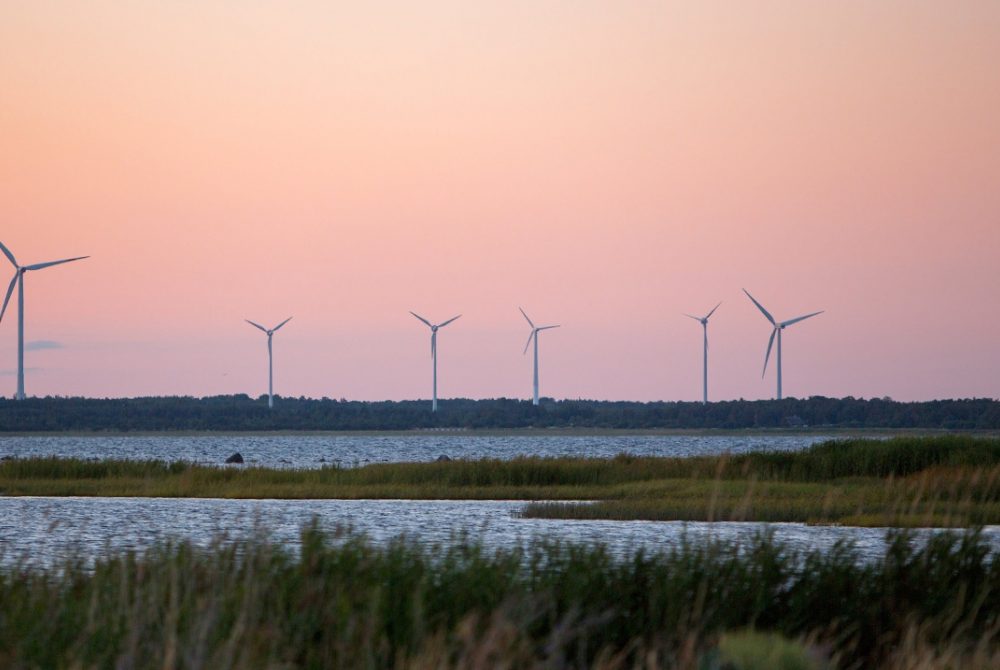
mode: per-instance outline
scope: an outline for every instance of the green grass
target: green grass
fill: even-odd
[[[781,670],[819,670],[826,665],[818,653],[797,642],[772,633],[768,634],[754,631],[728,633],[722,635],[718,645],[718,667],[726,667],[735,670],[754,670],[758,669]]]
[[[613,557],[603,547],[545,543],[491,551],[461,539],[440,548],[400,540],[378,547],[357,536],[323,533],[314,525],[305,528],[297,552],[262,537],[199,549],[186,542],[161,545],[144,554],[114,553],[91,563],[78,556],[52,568],[0,563],[0,667],[100,667],[439,668],[546,667],[651,668],[987,667],[998,658],[997,632],[1000,628],[1000,564],[975,532],[937,535],[926,544],[914,543],[905,533],[891,533],[885,560],[864,564],[847,544],[829,551],[797,554],[765,535],[741,546],[723,542],[683,543],[669,551]]]
[[[741,455],[685,458],[638,457],[625,454],[611,459],[577,458],[531,458],[423,463],[374,464],[359,468],[328,467],[308,470],[202,466],[183,463],[116,461],[95,462],[52,458],[16,459],[0,463],[0,494],[13,495],[345,499],[502,499],[538,501],[524,508],[523,515],[538,518],[598,519],[797,521],[875,526],[962,526],[1000,523],[1000,438],[960,436],[900,437],[887,440],[853,439],[828,441],[801,452],[756,452]],[[569,505],[566,501],[598,501]]]

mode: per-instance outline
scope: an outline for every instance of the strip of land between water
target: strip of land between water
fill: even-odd
[[[276,469],[254,466],[213,466],[180,462],[38,458],[14,458],[0,462],[0,496],[170,497],[268,499],[529,500],[521,515],[536,518],[582,519],[798,522],[874,526],[906,526],[958,527],[1000,524],[1000,438],[964,435],[895,437],[888,439],[853,438],[827,441],[798,452],[755,452],[733,455],[674,458],[622,455],[612,458],[551,458],[521,457],[509,460],[460,460],[424,463],[377,463],[355,468],[332,466],[315,469]]]

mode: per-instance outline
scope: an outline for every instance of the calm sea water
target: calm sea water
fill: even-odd
[[[691,541],[712,538],[746,542],[768,527],[776,539],[797,550],[827,549],[839,540],[853,541],[863,561],[878,559],[885,551],[885,530],[785,524],[667,522],[573,521],[524,519],[516,515],[525,503],[514,501],[301,500],[231,500],[209,499],[0,497],[0,563],[10,563],[21,558],[33,564],[52,564],[70,556],[96,557],[108,551],[141,550],[167,538],[184,538],[205,546],[215,537],[243,538],[265,529],[272,539],[295,548],[301,527],[315,517],[322,528],[331,531],[348,527],[381,544],[402,534],[429,545],[451,542],[465,532],[488,548],[510,547],[536,539],[604,544],[620,556],[640,547],[656,550],[675,546],[685,538]],[[1000,526],[991,526],[982,532],[994,551],[1000,550]],[[922,530],[922,538],[936,531]]]
[[[349,527],[380,543],[403,534],[429,544],[447,543],[465,532],[490,547],[507,547],[541,538],[604,544],[620,555],[639,547],[662,550],[686,539],[718,538],[745,542],[765,528],[794,549],[828,548],[839,540],[851,540],[865,559],[875,559],[883,553],[885,530],[778,524],[526,520],[517,516],[524,503],[515,501],[261,500],[0,497],[0,562],[22,559],[38,563],[52,563],[73,555],[96,556],[108,550],[143,549],[168,538],[185,538],[204,545],[214,537],[243,538],[263,528],[275,540],[295,547],[301,527],[315,517],[327,530]],[[180,460],[217,465],[233,452],[240,451],[248,463],[262,466],[311,468],[331,464],[351,466],[374,462],[433,461],[443,454],[451,458],[512,458],[520,455],[609,457],[625,452],[639,455],[686,456],[766,450],[801,450],[829,436],[694,436],[690,435],[584,436],[471,436],[459,435],[357,436],[318,435],[188,436],[0,437],[0,457],[58,456],[91,459]],[[989,527],[983,535],[1000,552],[1000,527]]]
[[[552,457],[559,456],[611,457],[624,452],[639,455],[662,456],[687,456],[745,452],[753,450],[800,450],[831,437],[818,435],[785,435],[710,436],[688,435],[540,436],[470,436],[458,434],[444,435],[368,436],[312,435],[194,436],[62,436],[0,437],[0,457],[60,456],[87,459],[177,460],[218,465],[235,452],[240,452],[249,464],[271,467],[312,468],[335,464],[351,466],[380,462],[409,462],[432,461],[443,455],[453,459],[512,458],[523,455]]]

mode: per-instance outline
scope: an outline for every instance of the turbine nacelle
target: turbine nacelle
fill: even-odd
[[[274,327],[269,329],[255,322],[245,319],[246,322],[262,331],[269,337],[273,336],[273,334],[290,321],[294,317],[289,317]]]
[[[428,320],[414,312],[410,311],[411,314],[430,328],[433,333],[456,320],[462,316],[461,314],[458,315],[438,324],[433,324]]]
[[[708,321],[717,309],[721,306],[722,302],[720,301],[708,314],[703,317],[699,317],[697,316],[685,313],[684,315],[697,321],[703,326],[707,326]]]
[[[8,259],[15,268],[15,274],[9,284],[2,308],[0,308],[0,321],[1,321],[14,291],[19,281],[24,282],[24,274],[28,271],[40,270],[48,267],[87,258],[90,256],[77,257],[55,261],[33,264],[26,266],[20,266],[13,255],[6,246],[0,243],[0,250]]]
[[[527,315],[522,308],[518,307],[519,310],[531,327],[531,331],[523,352],[523,354],[526,354],[533,338],[537,338],[537,334],[541,331],[561,327],[558,325],[536,326],[533,322]]]
[[[766,373],[770,356],[776,335],[788,327],[794,324],[805,320],[817,315],[822,314],[824,310],[811,313],[791,319],[779,322],[775,320],[771,314],[745,289],[742,290],[773,326],[773,329],[768,343],[762,375],[762,379]],[[778,382],[779,400],[781,388],[780,371],[781,367],[780,362],[780,339],[779,342],[779,369]]]

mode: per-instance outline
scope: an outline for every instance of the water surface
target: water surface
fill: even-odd
[[[240,452],[248,464],[270,467],[314,468],[330,465],[352,466],[383,462],[426,462],[445,456],[455,459],[512,458],[519,456],[542,456],[611,457],[624,452],[636,455],[681,457],[764,450],[789,451],[800,450],[832,437],[819,435],[513,435],[281,435],[135,436],[0,436],[0,457],[58,456],[67,458],[184,461],[218,465],[235,452]]]
[[[606,544],[616,555],[624,555],[639,547],[655,550],[668,549],[686,539],[696,541],[710,538],[746,542],[766,528],[772,531],[776,539],[796,550],[829,549],[839,540],[853,541],[863,560],[877,560],[885,551],[885,529],[819,526],[790,523],[769,524],[716,522],[586,521],[523,519],[517,515],[525,502],[512,501],[308,500],[232,500],[224,499],[0,497],[0,562],[9,562],[22,557],[30,563],[51,564],[72,556],[93,558],[109,550],[141,550],[169,538],[184,538],[204,546],[220,534],[232,539],[247,538],[264,528],[274,540],[295,548],[301,528],[315,517],[322,528],[331,532],[347,526],[380,544],[402,535],[430,545],[449,543],[464,533],[481,541],[487,548],[508,548],[537,539]],[[990,526],[982,534],[994,551],[1000,550],[1000,526]],[[918,531],[924,538],[934,531]]]

